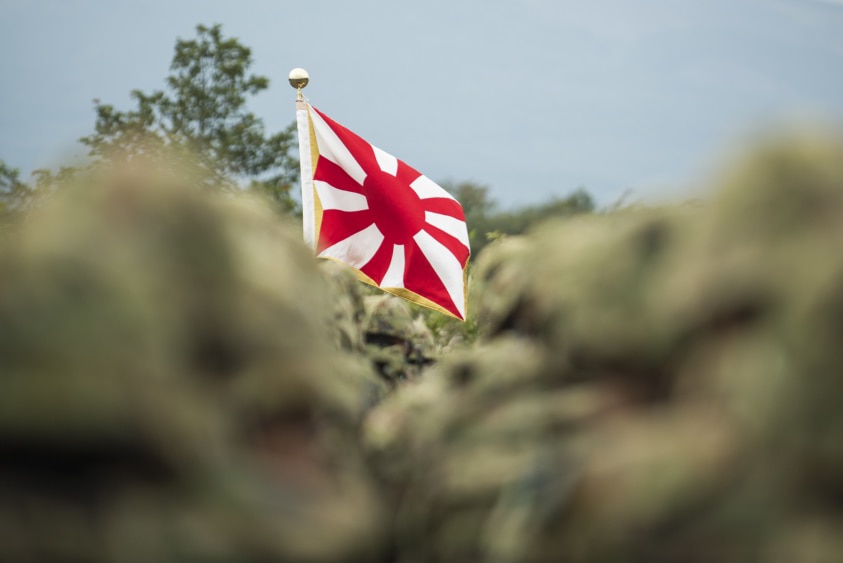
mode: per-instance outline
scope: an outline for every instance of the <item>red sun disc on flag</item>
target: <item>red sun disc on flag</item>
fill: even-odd
[[[313,175],[313,183],[322,211],[317,247],[317,255],[343,262],[359,270],[376,286],[407,298],[440,309],[461,319],[465,319],[465,293],[464,272],[470,253],[464,213],[459,203],[441,187],[402,161],[372,145],[311,106],[311,120],[319,155]]]

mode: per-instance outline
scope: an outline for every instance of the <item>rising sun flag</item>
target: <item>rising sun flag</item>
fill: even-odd
[[[465,270],[470,254],[467,228],[462,207],[447,191],[402,161],[371,144],[303,100],[296,102],[301,164],[304,238],[314,249],[317,256],[341,262],[355,269],[361,280],[398,296],[463,320],[466,314]]]

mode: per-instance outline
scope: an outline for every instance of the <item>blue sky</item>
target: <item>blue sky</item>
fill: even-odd
[[[222,23],[225,35],[237,37],[253,50],[255,72],[271,77],[271,88],[251,101],[249,106],[274,131],[294,121],[294,92],[285,81],[289,69],[300,66],[310,71],[311,85],[304,91],[313,104],[344,125],[438,181],[474,181],[489,186],[491,194],[503,207],[539,202],[583,186],[606,205],[628,190],[634,200],[682,199],[697,192],[723,154],[744,145],[760,131],[805,120],[843,125],[843,2],[828,0],[536,0],[485,2],[470,0],[295,2],[283,0],[144,0],[0,0],[0,158],[27,174],[36,167],[54,167],[85,154],[75,139],[93,131],[93,98],[128,110],[130,90],[162,89],[176,39],[193,37],[196,24]]]

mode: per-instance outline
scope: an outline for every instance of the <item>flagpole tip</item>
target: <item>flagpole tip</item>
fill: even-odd
[[[309,75],[305,69],[301,68],[295,68],[290,71],[288,76],[289,82],[291,86],[299,90],[307,85],[309,81]]]

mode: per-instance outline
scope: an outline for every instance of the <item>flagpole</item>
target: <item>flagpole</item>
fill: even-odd
[[[465,320],[465,270],[470,252],[467,228],[462,207],[448,192],[392,155],[376,147],[310,105],[301,92],[309,81],[308,72],[297,67],[289,73],[289,82],[297,91],[296,113],[301,167],[303,238],[319,257],[344,263],[355,270],[359,279],[395,295],[460,319]],[[319,181],[315,180],[314,173],[320,173]]]
[[[303,237],[306,244],[315,249],[316,247],[313,176],[313,165],[311,153],[309,119],[307,106],[301,90],[309,83],[309,76],[306,70],[299,68],[294,68],[288,75],[289,84],[297,90],[296,105],[296,115],[299,145],[300,171],[302,191],[302,207]]]

